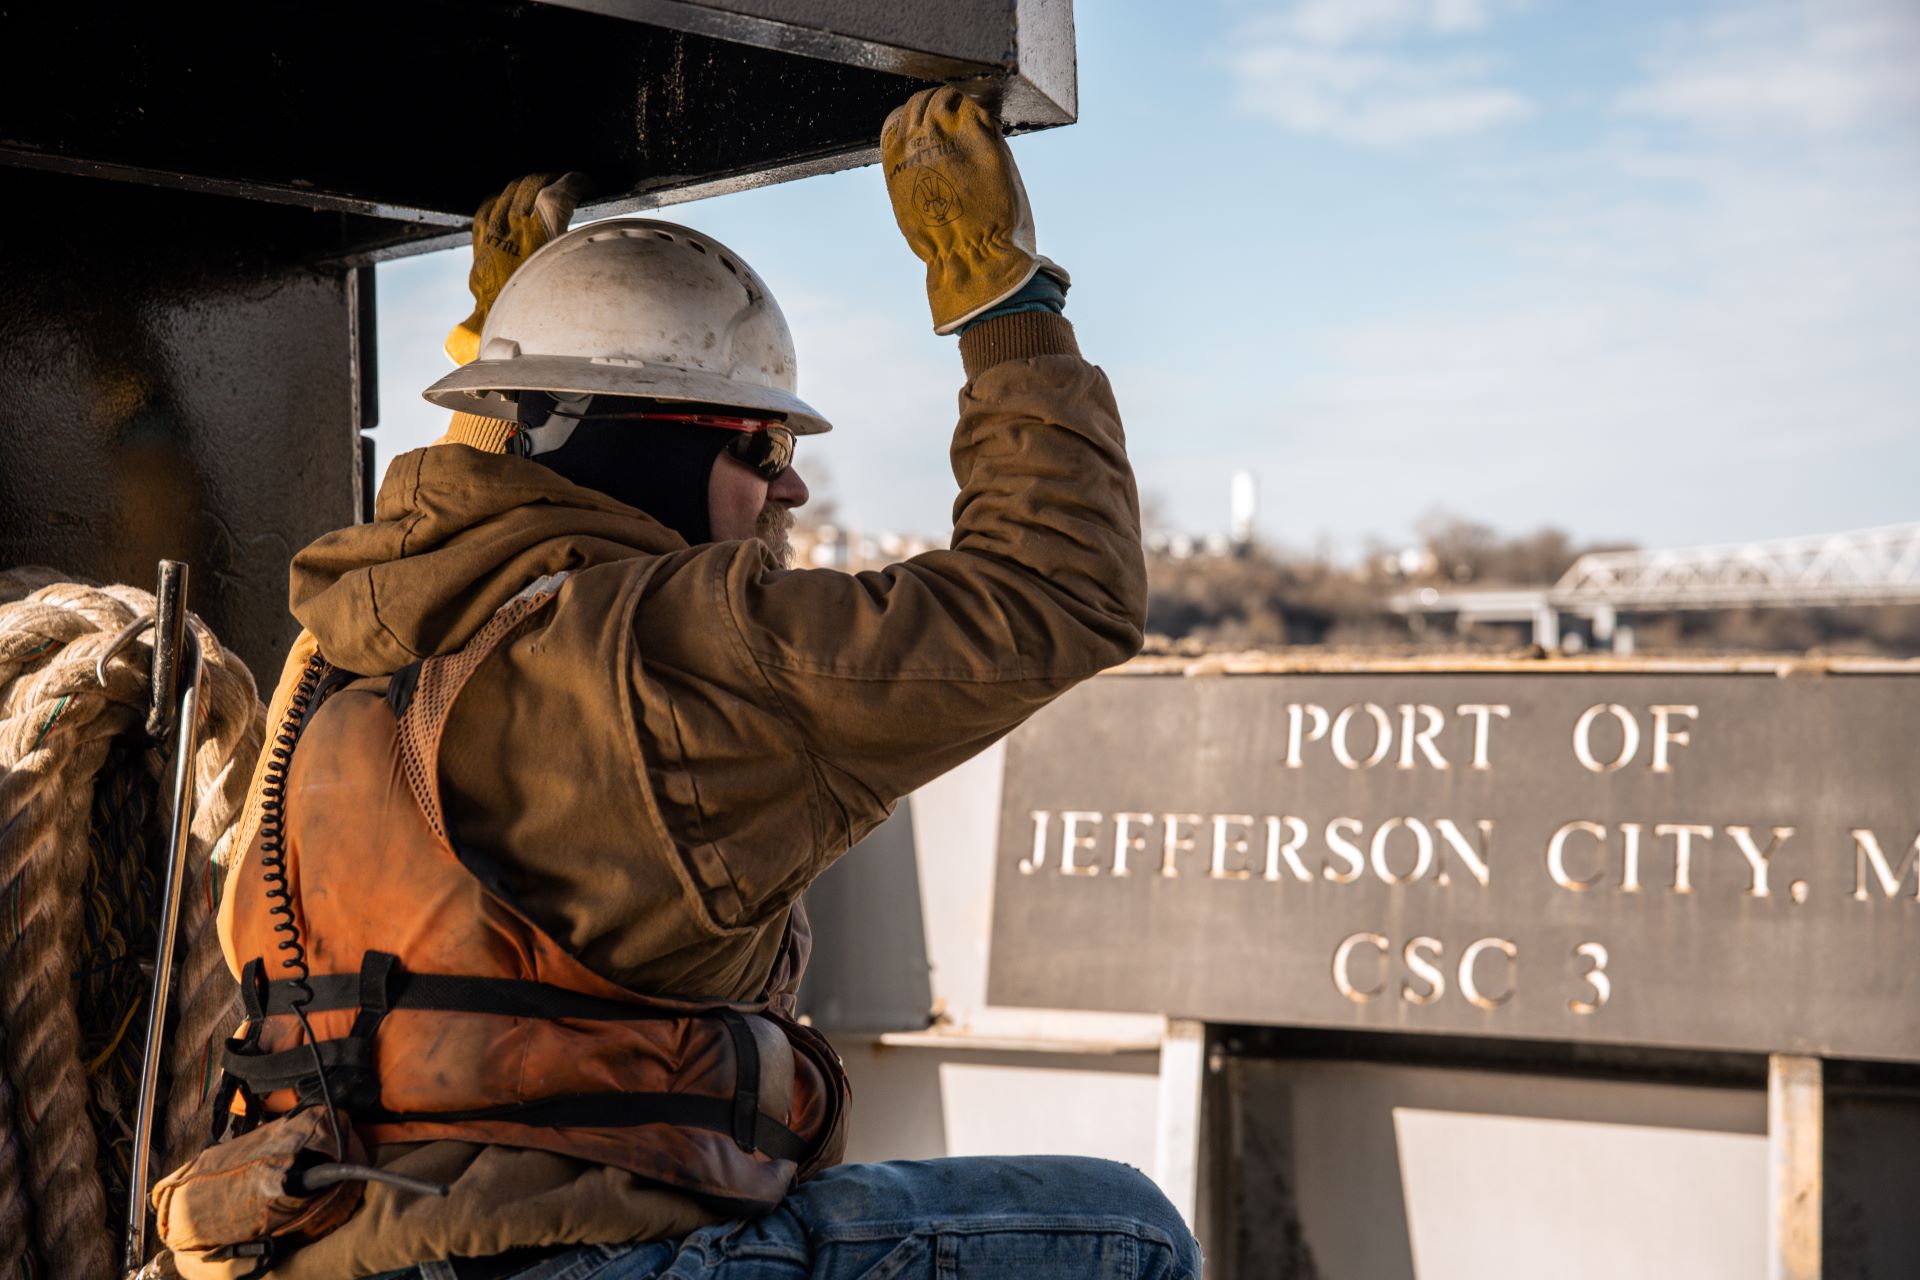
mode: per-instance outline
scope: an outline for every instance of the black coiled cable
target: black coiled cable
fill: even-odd
[[[336,1162],[347,1158],[343,1133],[316,1035],[305,1010],[314,998],[304,944],[301,940],[287,869],[286,824],[286,794],[292,754],[330,667],[317,653],[308,661],[290,698],[287,714],[271,746],[261,785],[260,864],[274,930],[280,937],[276,944],[296,992],[289,1004],[303,1029],[334,1143]],[[378,1168],[342,1163],[325,1163],[289,1176],[288,1191],[306,1196],[345,1180],[380,1182],[417,1193],[448,1196],[449,1186]]]
[[[309,982],[310,972],[295,913],[287,872],[286,823],[286,789],[292,754],[328,664],[317,653],[309,659],[290,698],[287,713],[272,745],[261,785],[260,864],[274,932],[281,935],[275,946],[282,953],[281,966],[291,973],[296,992],[290,1004],[304,1032],[328,1118],[337,1160],[346,1158],[346,1147],[317,1039],[305,1010],[315,997]]]

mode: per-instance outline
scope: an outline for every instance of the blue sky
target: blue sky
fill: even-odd
[[[1406,541],[1418,518],[1440,508],[1513,532],[1553,523],[1581,537],[1663,546],[1821,532],[1920,519],[1920,4],[1908,0],[1199,0],[1079,0],[1080,123],[1014,141],[1045,251],[1074,273],[1068,308],[1085,351],[1115,382],[1143,492],[1166,527],[1199,534],[1225,529],[1229,476],[1243,466],[1258,476],[1263,537],[1355,555],[1371,539]],[[723,240],[754,264],[783,304],[799,345],[801,393],[837,425],[800,454],[848,524],[942,535],[955,489],[944,455],[961,377],[952,341],[930,333],[917,262],[896,235],[878,172],[869,168],[662,210]],[[447,368],[439,338],[468,308],[465,252],[446,252],[380,267],[381,458],[428,442],[445,421],[417,392]]]

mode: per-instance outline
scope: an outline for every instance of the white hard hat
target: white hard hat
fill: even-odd
[[[831,424],[795,395],[796,361],[793,342],[782,312],[755,271],[717,240],[673,223],[622,217],[578,227],[538,250],[515,272],[496,299],[482,330],[479,357],[436,382],[422,394],[435,405],[493,418],[515,417],[509,392],[536,390],[563,396],[602,394],[715,405],[780,415],[795,434],[827,432]]]

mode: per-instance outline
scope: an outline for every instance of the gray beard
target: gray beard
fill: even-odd
[[[789,538],[789,533],[794,521],[790,508],[769,503],[763,509],[756,522],[754,536],[764,544],[779,567],[787,569],[792,567],[793,551]]]

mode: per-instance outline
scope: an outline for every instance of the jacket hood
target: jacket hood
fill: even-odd
[[[537,462],[446,443],[413,451],[393,460],[378,491],[374,523],[347,527],[321,537],[294,556],[290,574],[290,608],[332,664],[362,675],[386,675],[417,660],[456,651],[507,601],[537,577],[607,562],[686,549],[687,543],[660,522],[599,492],[572,484]]]

